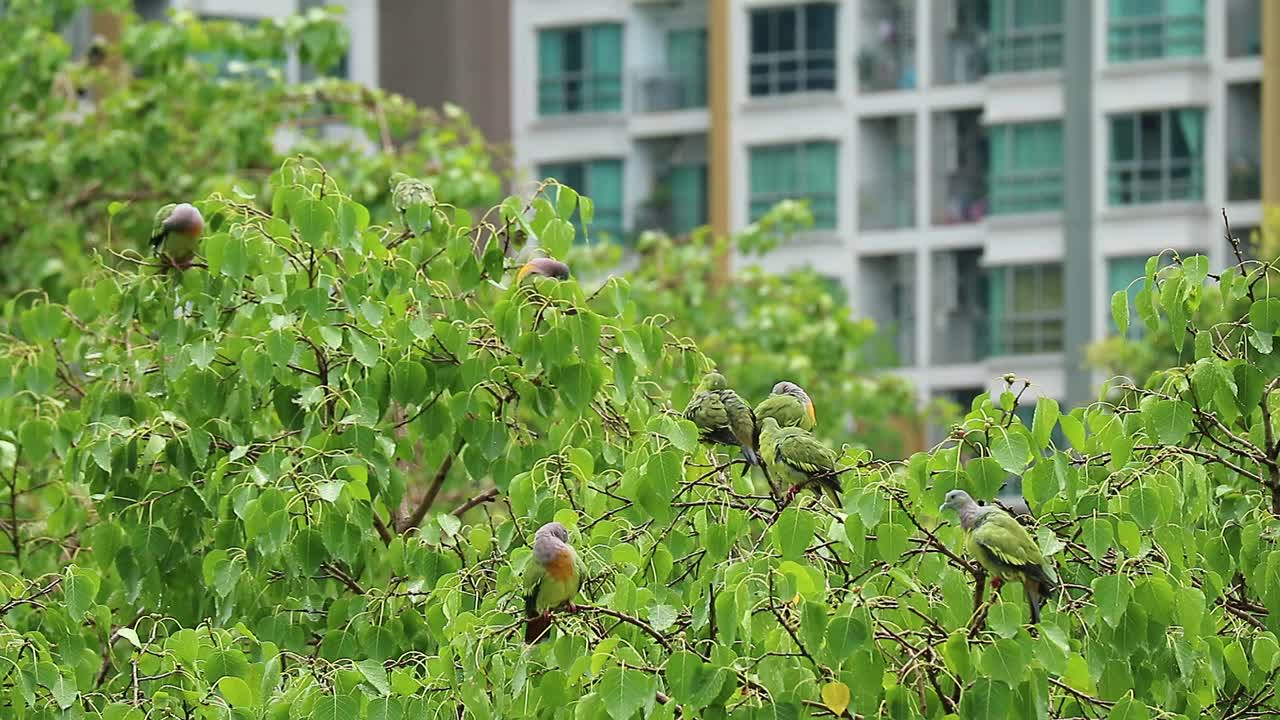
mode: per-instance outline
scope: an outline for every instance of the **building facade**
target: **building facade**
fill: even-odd
[[[816,225],[766,260],[771,267],[811,266],[844,286],[856,312],[876,319],[882,329],[884,359],[929,397],[946,396],[965,404],[1009,371],[1035,380],[1039,391],[1071,404],[1090,400],[1096,380],[1082,366],[1082,348],[1111,331],[1109,296],[1143,274],[1145,259],[1162,250],[1206,254],[1214,267],[1229,261],[1220,211],[1225,208],[1238,235],[1261,222],[1265,63],[1280,66],[1277,47],[1264,62],[1262,34],[1280,22],[1280,7],[1263,10],[1264,0],[855,0],[808,2],[773,0],[516,0],[511,11],[512,134],[517,168],[529,179],[554,176],[594,196],[598,229],[621,235],[653,227],[678,233],[707,222],[718,232],[740,231],[780,198],[808,199]]]

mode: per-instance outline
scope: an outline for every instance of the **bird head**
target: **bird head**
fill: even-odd
[[[771,417],[765,417],[760,427],[761,434],[775,432],[781,428],[775,418]]]
[[[558,522],[550,522],[540,527],[536,534],[539,535],[545,535],[553,537],[567,543],[569,537],[567,529],[564,525]]]
[[[711,372],[704,375],[700,382],[698,389],[699,392],[722,390],[727,388],[727,381],[723,375],[717,372]]]
[[[570,276],[570,270],[567,264],[548,257],[536,257],[525,263],[517,272],[516,279],[517,283],[523,281],[525,277],[531,274],[544,277],[548,277],[558,280],[567,280]]]
[[[811,422],[816,422],[816,412],[814,404],[807,392],[798,385],[789,381],[780,381],[772,388],[772,394],[777,395],[788,395],[795,398],[800,401],[805,408]]]
[[[939,513],[948,509],[959,511],[963,508],[974,503],[973,499],[963,490],[956,489],[947,493],[945,497],[944,502],[939,509]]]
[[[199,210],[189,203],[181,203],[173,207],[164,222],[164,226],[166,230],[190,236],[199,236],[204,228],[204,220]]]

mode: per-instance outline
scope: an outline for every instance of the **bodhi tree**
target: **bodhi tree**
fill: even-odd
[[[1131,402],[1101,402],[1063,414],[1051,400],[1038,401],[1030,428],[1014,412],[1027,382],[1012,377],[1007,393],[980,398],[943,444],[898,463],[849,446],[841,454],[842,508],[804,493],[789,504],[755,492],[750,476],[706,466],[694,430],[673,405],[714,361],[660,318],[641,314],[625,274],[592,283],[531,276],[518,283],[503,248],[509,237],[534,236],[551,256],[570,257],[575,209],[589,228],[592,204],[566,187],[508,200],[480,215],[436,200],[419,180],[398,181],[404,211],[379,224],[315,161],[298,158],[271,175],[268,208],[220,193],[199,201],[209,222],[198,265],[182,273],[103,266],[65,302],[7,303],[0,377],[0,497],[7,543],[0,580],[0,702],[12,717],[206,717],[210,718],[565,717],[1251,717],[1276,713],[1280,553],[1273,487],[1275,441],[1270,299],[1215,331],[1187,331],[1198,358]],[[1023,475],[1036,540],[1064,586],[1034,626],[1016,584],[993,595],[938,505],[954,487],[989,500],[1009,472]],[[535,528],[559,520],[586,568],[576,612],[551,610],[548,640],[525,645],[523,577]],[[1184,318],[1212,281],[1229,297],[1246,297],[1274,267],[1230,268],[1211,278],[1202,257],[1151,270],[1143,319]],[[466,502],[437,504],[442,484],[462,474],[480,487]],[[1055,426],[1071,441],[1070,452],[1051,443]],[[426,492],[406,501],[406,487],[422,480]]]

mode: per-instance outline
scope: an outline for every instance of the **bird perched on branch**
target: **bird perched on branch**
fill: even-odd
[[[967,553],[992,575],[992,586],[997,592],[1005,581],[1012,580],[1023,584],[1030,609],[1032,623],[1039,623],[1041,609],[1046,599],[1057,591],[1058,583],[1051,567],[1045,560],[1038,546],[1027,530],[1008,513],[996,505],[980,506],[964,490],[951,490],[946,496],[939,512],[949,509],[957,511],[961,526],[965,532]]]
[[[551,278],[562,281],[570,278],[570,270],[568,265],[560,261],[546,257],[534,257],[518,269],[516,276],[517,285],[530,275]]]
[[[536,530],[532,547],[532,557],[524,573],[525,608],[527,617],[525,641],[530,644],[541,641],[547,634],[551,625],[551,610],[565,606],[571,611],[577,610],[573,603],[585,574],[584,566],[573,547],[568,542],[568,531],[560,522],[550,522]]]
[[[788,381],[781,381],[774,386],[769,397],[759,403],[754,411],[758,424],[767,418],[774,418],[781,427],[797,427],[809,431],[816,427],[816,414],[814,405],[810,397],[800,386]]]
[[[756,418],[749,405],[733,390],[728,388],[726,378],[716,371],[704,375],[684,410],[684,417],[699,429],[701,439],[704,443],[738,446],[749,465],[760,466],[761,462],[756,446]]]
[[[841,505],[841,487],[836,468],[838,456],[808,431],[797,427],[781,427],[775,418],[769,417],[762,421],[759,434],[761,455],[772,475],[781,481],[791,483],[787,498],[792,498],[800,489],[808,487],[821,496],[825,492],[837,505]]]
[[[161,245],[171,265],[178,269],[185,269],[191,266],[204,226],[204,220],[200,212],[190,203],[171,204],[162,207],[156,214],[150,241],[154,252],[160,252]]]

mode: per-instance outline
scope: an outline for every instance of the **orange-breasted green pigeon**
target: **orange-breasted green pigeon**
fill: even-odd
[[[525,607],[527,619],[525,641],[531,644],[545,638],[551,626],[550,610],[566,605],[571,611],[576,609],[573,603],[585,574],[584,566],[573,547],[568,542],[568,531],[560,522],[550,522],[536,530],[532,547],[532,556],[524,574]]]
[[[967,538],[966,545],[968,554],[977,560],[993,577],[992,585],[997,591],[1005,580],[1017,581],[1023,585],[1031,612],[1031,623],[1038,623],[1045,599],[1056,592],[1058,583],[1051,567],[1045,560],[1038,545],[1025,528],[1008,513],[996,505],[979,506],[964,490],[951,490],[939,510],[951,509],[956,511]]]

